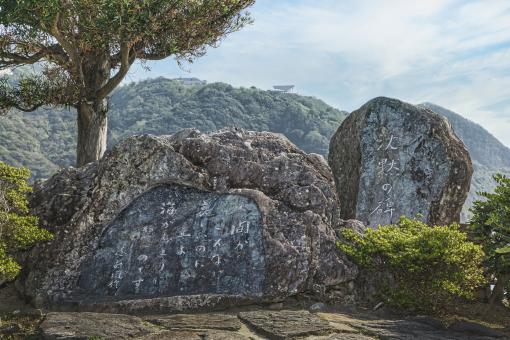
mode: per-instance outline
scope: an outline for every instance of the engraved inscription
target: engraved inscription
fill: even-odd
[[[118,297],[141,296],[148,297],[211,293],[255,295],[261,293],[264,276],[264,261],[260,213],[254,201],[239,195],[210,193],[187,187],[173,185],[154,188],[133,201],[105,230],[95,253],[82,265],[79,285],[82,292],[90,296]]]

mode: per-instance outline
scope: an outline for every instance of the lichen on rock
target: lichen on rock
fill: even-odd
[[[370,101],[349,115],[336,132],[330,143],[329,163],[333,173],[340,201],[340,214],[343,219],[357,219],[372,227],[395,223],[403,215],[412,218],[418,218],[430,224],[444,225],[459,221],[461,209],[469,191],[473,169],[468,151],[445,118],[427,109],[389,98],[379,97]]]
[[[151,309],[180,311],[208,309],[228,304],[278,301],[304,292],[322,294],[329,288],[351,281],[356,277],[357,269],[336,247],[334,225],[338,222],[338,201],[329,167],[321,156],[304,153],[281,135],[227,128],[207,135],[191,128],[169,136],[136,136],[127,139],[108,152],[102,160],[79,169],[65,169],[36,187],[32,200],[33,210],[55,234],[54,241],[35,247],[26,258],[26,267],[16,286],[37,305],[108,311],[147,310]]]

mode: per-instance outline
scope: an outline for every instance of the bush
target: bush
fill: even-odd
[[[475,201],[472,208],[470,209],[473,214],[470,223],[470,231],[476,242],[481,244],[486,255],[484,261],[487,271],[488,283],[495,286],[488,301],[492,304],[502,302],[506,291],[507,297],[510,298],[510,179],[500,174],[496,174],[493,178],[498,183],[493,193],[482,192],[478,194],[486,200],[480,201]]]
[[[354,259],[356,263],[367,271],[371,278],[384,278],[379,282],[373,282],[380,298],[390,306],[425,312],[439,312],[455,298],[472,298],[474,290],[483,283],[483,271],[481,265],[484,254],[481,247],[467,240],[467,235],[460,230],[458,225],[430,227],[422,222],[402,217],[396,225],[381,226],[377,229],[368,229],[363,236],[351,230],[347,229],[342,232],[343,240],[338,242],[339,248]]]
[[[28,205],[26,194],[31,191],[31,187],[26,183],[30,175],[28,169],[12,167],[0,161],[0,283],[6,281],[14,279],[20,271],[20,267],[13,257],[16,252],[26,249],[40,241],[50,240],[52,236],[47,230],[38,228],[38,222],[37,218],[28,214]]]

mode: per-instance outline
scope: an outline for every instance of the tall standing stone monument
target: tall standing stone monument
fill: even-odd
[[[429,110],[393,99],[380,97],[370,101],[354,112],[343,122],[333,137],[330,144],[329,162],[332,169],[340,202],[340,213],[342,218],[347,219],[355,218],[372,227],[394,223],[403,215],[420,219],[430,224],[443,225],[459,221],[461,209],[469,191],[473,169],[469,155],[464,145],[454,133],[451,126],[445,118]]]

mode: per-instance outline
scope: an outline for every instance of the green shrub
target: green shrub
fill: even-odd
[[[14,279],[20,271],[20,266],[15,260],[13,256],[16,252],[26,249],[40,241],[50,240],[53,236],[47,231],[38,227],[38,221],[36,217],[29,215],[28,203],[26,194],[32,190],[27,181],[30,175],[29,171],[24,168],[11,167],[0,161],[0,283],[4,281]]]
[[[506,291],[507,297],[510,298],[510,178],[498,174],[493,177],[497,184],[493,193],[484,192],[478,193],[484,200],[475,201],[472,208],[470,209],[473,215],[470,221],[470,232],[476,242],[481,244],[486,255],[484,261],[487,271],[488,283],[495,285],[489,300],[491,304],[502,302]]]
[[[355,262],[369,274],[378,292],[379,297],[389,305],[395,307],[430,312],[440,312],[449,302],[458,297],[471,298],[475,289],[483,283],[483,271],[481,265],[484,254],[481,247],[467,240],[467,235],[461,231],[457,225],[431,227],[422,222],[402,217],[396,225],[381,226],[377,229],[368,229],[363,236],[349,229],[345,229],[342,234],[343,238],[338,244],[339,248],[353,258]]]

